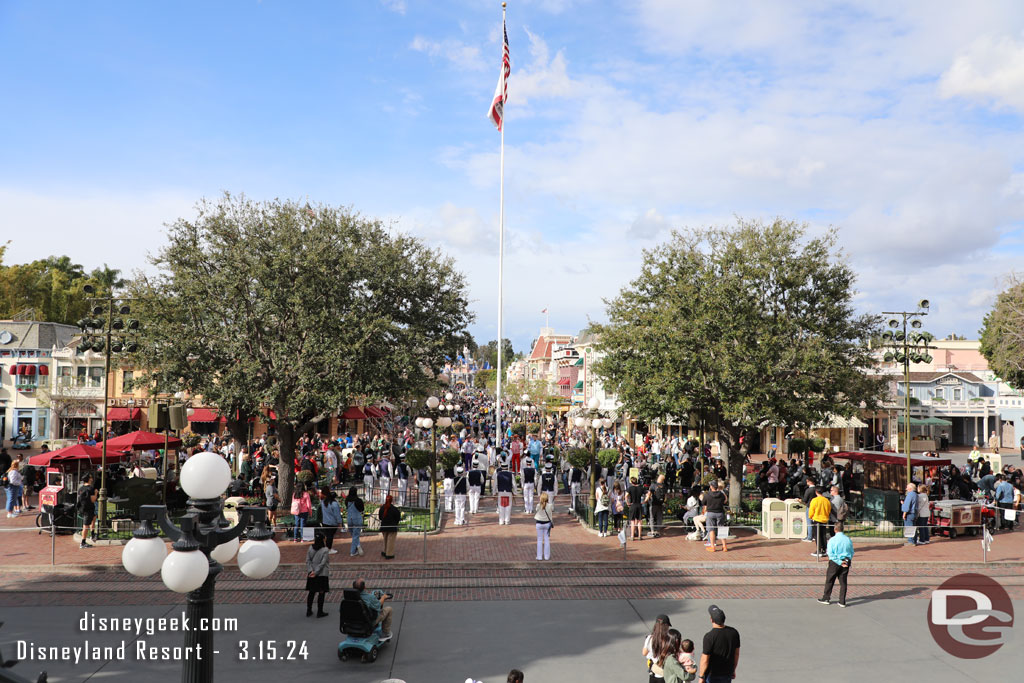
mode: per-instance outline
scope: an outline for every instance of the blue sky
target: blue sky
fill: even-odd
[[[510,2],[508,28],[512,57],[506,141],[506,333],[520,349],[535,336],[545,306],[559,331],[579,331],[638,270],[642,251],[666,239],[670,229],[729,223],[735,217],[804,219],[815,232],[835,225],[846,255],[860,275],[858,305],[873,312],[932,299],[932,332],[975,335],[996,290],[1021,257],[1024,184],[1021,114],[1024,109],[1024,6],[1016,2],[788,2],[522,0]],[[90,267],[107,262],[126,271],[145,267],[145,254],[161,245],[163,224],[191,214],[195,200],[229,191],[259,198],[289,197],[347,205],[446,248],[469,276],[478,319],[473,331],[481,342],[495,337],[498,135],[485,117],[500,63],[500,2],[452,1],[87,3],[10,1],[0,4],[0,75],[4,84],[0,196],[9,263],[65,252]]]

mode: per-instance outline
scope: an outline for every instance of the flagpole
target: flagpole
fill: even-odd
[[[503,436],[501,415],[502,409],[503,339],[503,246],[504,224],[504,134],[506,119],[503,111],[500,135],[500,179],[499,202],[499,249],[498,280],[497,361],[496,404],[495,445],[496,453],[500,450],[502,444]],[[506,3],[502,1],[503,21],[505,27]]]

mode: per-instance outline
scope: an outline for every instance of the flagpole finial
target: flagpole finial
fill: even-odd
[[[502,6],[504,10],[506,7],[506,2],[502,2]]]

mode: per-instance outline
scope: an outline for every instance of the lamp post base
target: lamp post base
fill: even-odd
[[[213,631],[208,627],[213,623],[215,582],[222,568],[219,563],[211,559],[210,564],[209,575],[201,587],[187,594],[186,617],[189,627],[185,630],[184,645],[185,660],[182,669],[182,683],[212,683],[213,677],[214,644]]]

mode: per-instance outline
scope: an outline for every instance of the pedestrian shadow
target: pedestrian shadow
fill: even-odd
[[[920,586],[897,590],[892,590],[886,591],[872,595],[862,596],[847,599],[847,604],[851,605],[866,604],[877,601],[891,600],[911,597],[932,590],[928,587]]]

